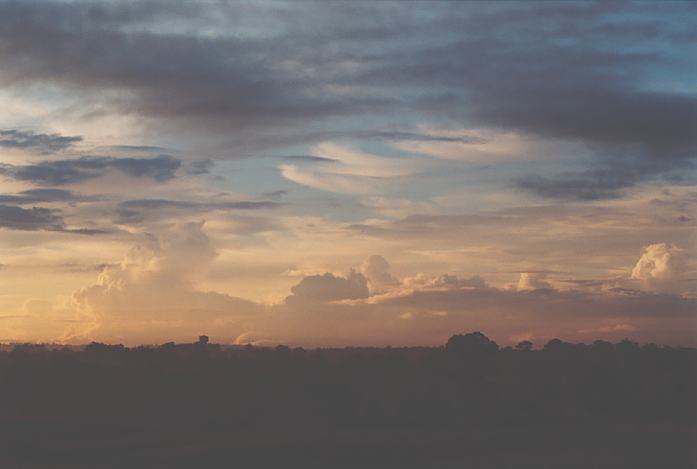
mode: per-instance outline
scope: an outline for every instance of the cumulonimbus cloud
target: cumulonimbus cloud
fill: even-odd
[[[680,292],[686,290],[689,286],[687,282],[694,284],[695,279],[689,279],[684,276],[688,269],[688,254],[686,250],[667,243],[656,243],[645,247],[639,259],[631,272],[631,278],[639,280],[648,290],[666,292]]]
[[[76,291],[66,304],[15,318],[10,322],[16,330],[44,315],[47,321],[54,315],[72,318],[68,328],[54,330],[51,338],[78,342],[90,339],[133,342],[159,340],[185,340],[205,332],[223,342],[238,342],[253,338],[260,343],[287,343],[305,345],[388,344],[419,344],[440,343],[455,332],[474,328],[487,330],[496,338],[518,337],[523,334],[550,338],[554,335],[577,340],[601,334],[611,337],[632,333],[632,337],[659,338],[670,343],[692,343],[688,333],[695,320],[696,298],[675,293],[616,286],[614,281],[603,282],[603,289],[577,281],[571,288],[557,289],[549,278],[535,271],[522,276],[518,288],[496,288],[480,277],[462,278],[448,274],[436,276],[420,275],[398,279],[388,272],[389,264],[380,256],[371,256],[363,264],[366,275],[352,270],[346,276],[329,273],[307,276],[291,288],[291,295],[279,304],[262,304],[221,293],[202,290],[200,286],[217,251],[199,223],[189,223],[159,236],[146,238],[130,250],[121,263],[105,267],[94,284]],[[670,269],[670,246],[648,247],[632,276],[642,273],[663,278]],[[382,288],[371,291],[368,284],[379,281]]]

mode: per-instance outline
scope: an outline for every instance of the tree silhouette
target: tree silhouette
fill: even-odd
[[[516,350],[524,352],[531,351],[533,347],[533,343],[531,341],[525,340],[520,342],[515,346]]]
[[[155,468],[228,467],[230,460],[252,467],[335,467],[338,459],[346,467],[567,467],[573,469],[589,467],[697,467],[693,436],[697,423],[697,350],[650,345],[642,347],[628,340],[615,344],[599,340],[589,345],[550,340],[541,352],[533,352],[529,340],[503,350],[481,332],[453,335],[444,347],[303,349],[285,347],[222,346],[208,343],[204,335],[194,343],[131,347],[94,343],[79,349],[17,344],[10,352],[0,349],[0,468],[29,467],[33,469],[151,467]]]
[[[446,351],[454,356],[469,357],[483,357],[490,356],[496,353],[499,349],[498,345],[479,331],[473,333],[452,335],[446,344]]]

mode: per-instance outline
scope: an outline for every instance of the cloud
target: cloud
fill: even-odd
[[[265,192],[261,194],[264,197],[269,199],[276,200],[280,199],[289,194],[290,190],[275,190],[273,191]]]
[[[349,300],[361,298],[367,298],[369,295],[368,283],[365,276],[352,270],[346,277],[336,276],[330,273],[305,277],[298,284],[291,288],[292,295],[286,298],[286,303],[297,305],[318,302],[324,303],[341,300]]]
[[[697,143],[697,96],[690,87],[694,47],[690,40],[692,10],[686,4],[652,5],[509,4],[477,8],[467,3],[438,5],[426,13],[419,7],[395,10],[390,3],[340,5],[333,3],[260,6],[218,5],[215,14],[192,3],[174,8],[155,1],[140,5],[85,2],[36,4],[16,0],[0,3],[0,60],[3,64],[0,81],[9,90],[49,84],[89,108],[85,111],[134,116],[180,139],[193,134],[222,159],[255,156],[267,148],[309,146],[326,140],[352,144],[379,141],[402,151],[386,176],[383,164],[329,163],[333,156],[313,155],[316,165],[284,164],[279,168],[284,178],[320,190],[347,193],[377,193],[396,177],[399,166],[415,169],[409,157],[416,149],[458,160],[491,161],[500,143],[512,135],[584,149],[580,152],[564,152],[555,158],[578,162],[578,171],[560,172],[547,169],[511,178],[513,186],[540,197],[584,202],[622,198],[625,190],[643,182],[681,177],[684,184],[693,184]],[[66,168],[30,168],[14,171],[25,179],[60,185],[88,177],[83,170],[60,172]],[[188,174],[207,174],[210,166],[202,162],[183,167]],[[464,133],[419,131],[428,128],[469,129]],[[517,157],[536,158],[535,149],[526,147]],[[174,170],[151,175],[157,180],[170,179]]]
[[[483,278],[476,275],[469,278],[461,279],[454,275],[446,274],[435,276],[430,276],[420,273],[412,277],[407,277],[401,282],[408,290],[397,290],[397,296],[401,295],[404,291],[408,292],[421,291],[439,291],[456,289],[489,288],[489,286]]]
[[[377,255],[372,255],[363,262],[361,267],[361,271],[368,281],[373,293],[387,287],[399,284],[399,280],[392,276],[389,271],[390,265],[384,257]]]
[[[35,207],[28,209],[6,205],[0,205],[0,227],[19,230],[25,230],[29,231],[38,230],[63,231],[64,227],[64,220],[53,210]]]
[[[34,299],[30,299],[25,301],[22,307],[23,312],[29,315],[41,315],[50,314],[53,308],[53,303],[44,300]]]
[[[19,166],[4,164],[0,164],[0,174],[17,180],[30,182],[35,184],[62,185],[74,184],[104,176],[109,170],[115,170],[132,177],[149,178],[159,182],[163,182],[173,179],[177,170],[181,164],[180,160],[168,155],[161,155],[151,158],[82,157],[75,159],[48,161],[35,164]]]
[[[282,176],[291,181],[320,190],[342,193],[370,193],[379,192],[391,183],[413,176],[424,163],[414,159],[384,157],[368,153],[332,142],[324,142],[312,148],[314,152],[321,156],[301,160],[309,164],[303,166],[284,164],[279,167]]]
[[[65,202],[71,203],[98,200],[98,198],[93,196],[86,196],[67,190],[51,188],[39,188],[26,190],[15,194],[0,194],[0,203],[5,204],[14,204],[18,205],[42,203]]]
[[[49,154],[58,152],[64,150],[81,141],[83,137],[75,136],[64,136],[57,134],[47,134],[16,130],[0,130],[0,148],[5,148],[26,150],[40,154]]]
[[[361,201],[361,205],[387,217],[398,218],[417,213],[426,213],[435,211],[432,203],[424,201],[415,201],[402,198],[373,196],[369,196]]]
[[[10,88],[45,82],[103,103],[112,109],[161,121],[162,126],[175,121],[196,132],[213,135],[222,128],[237,131],[230,137],[242,147],[273,143],[272,136],[307,143],[346,136],[353,140],[431,141],[471,143],[466,137],[435,136],[384,123],[394,120],[413,123],[399,117],[416,113],[427,122],[444,121],[457,127],[503,129],[554,140],[581,141],[595,146],[599,164],[616,158],[618,150],[633,146],[638,154],[621,165],[627,169],[639,160],[656,160],[664,163],[645,167],[646,173],[661,174],[693,157],[696,140],[693,131],[697,117],[694,93],[657,78],[659,70],[672,69],[677,82],[686,82],[693,50],[689,38],[691,9],[687,4],[632,5],[627,17],[627,7],[568,4],[510,4],[479,8],[466,4],[444,4],[431,8],[427,16],[420,7],[395,10],[390,3],[339,5],[333,3],[242,7],[236,4],[219,5],[214,14],[191,3],[173,8],[158,2],[120,4],[84,2],[39,4],[8,0],[0,5],[1,81]],[[378,122],[367,129],[339,125],[368,115]]]
[[[348,141],[352,140],[363,141],[383,141],[401,143],[427,143],[460,144],[456,147],[462,150],[462,144],[479,144],[483,143],[487,140],[476,134],[464,134],[444,133],[397,130],[361,130],[347,129],[339,131],[312,131],[302,132],[296,135],[287,137],[286,143],[290,143],[294,140],[309,142]],[[305,156],[299,155],[298,157],[290,156],[290,158],[306,158]]]
[[[184,201],[168,199],[136,199],[120,202],[119,206],[125,209],[152,209],[175,208],[219,209],[235,209],[248,210],[279,207],[280,203],[271,201],[238,201],[216,202],[203,203],[190,201]]]
[[[443,238],[453,236],[465,229],[471,229],[482,226],[493,227],[500,227],[524,217],[519,214],[501,211],[491,213],[466,215],[414,214],[395,220],[371,220],[367,223],[350,224],[346,227],[348,231],[381,238],[419,238],[423,236],[429,236]]]
[[[630,324],[624,323],[618,323],[616,324],[605,325],[589,329],[584,329],[577,331],[584,334],[625,334],[632,333],[638,329]]]
[[[79,228],[71,228],[67,226],[59,210],[50,209],[38,207],[34,207],[27,209],[15,206],[0,204],[0,228],[4,228],[12,230],[31,231],[36,231],[40,230],[89,235],[95,235],[107,233],[102,229]]]
[[[363,131],[354,133],[353,137],[360,139],[373,138],[396,141],[420,142],[458,143],[462,144],[481,143],[484,141],[481,137],[473,135],[441,135],[428,133],[405,131]]]
[[[440,343],[459,330],[485,330],[492,336],[509,342],[523,335],[546,340],[559,336],[567,340],[585,340],[597,338],[597,334],[631,336],[640,340],[655,341],[659,336],[663,342],[680,343],[694,343],[693,333],[697,308],[696,299],[673,294],[660,294],[629,289],[580,290],[557,290],[551,287],[520,291],[491,287],[481,277],[461,278],[452,275],[430,276],[421,275],[406,279],[386,291],[350,300],[336,301],[341,296],[360,296],[349,294],[337,294],[337,277],[327,274],[308,277],[317,288],[307,295],[312,298],[321,297],[323,291],[332,303],[317,301],[289,301],[276,307],[271,321],[255,329],[257,337],[288,337],[287,342],[311,344],[427,344]]]
[[[278,223],[276,219],[272,217],[248,216],[236,215],[225,220],[225,232],[228,233],[238,235],[246,235],[248,236],[260,233],[265,233],[283,230],[283,225]]]
[[[517,285],[517,291],[525,291],[543,289],[547,289],[551,288],[551,284],[546,281],[547,274],[543,272],[521,272],[520,275],[519,281]]]
[[[531,175],[516,178],[512,181],[515,187],[529,192],[541,197],[573,201],[593,201],[623,198],[627,189],[639,183],[663,179],[669,180],[676,184],[690,185],[692,181],[690,173],[695,167],[693,162],[688,158],[672,161],[659,161],[647,159],[640,150],[636,153],[629,155],[616,155],[614,161],[607,161],[597,164],[595,169],[581,171],[561,173],[549,176]]]
[[[18,317],[7,320],[14,332],[41,322],[41,333],[53,331],[51,338],[75,342],[90,340],[133,343],[175,340],[188,342],[203,332],[222,342],[288,343],[307,346],[440,344],[454,333],[465,330],[486,330],[491,336],[506,342],[515,341],[523,335],[543,340],[558,337],[568,340],[596,339],[598,334],[631,336],[637,340],[692,344],[697,298],[622,288],[556,290],[550,287],[519,291],[492,287],[481,277],[462,278],[447,274],[438,276],[416,275],[396,282],[383,291],[370,293],[366,276],[351,270],[345,277],[328,273],[307,276],[294,286],[285,302],[271,305],[259,304],[222,293],[203,291],[200,287],[217,252],[200,223],[191,223],[159,235],[146,237],[129,251],[120,264],[106,266],[95,283],[75,292],[66,304],[31,303]],[[369,263],[384,273],[385,265],[373,258]]]
[[[395,256],[401,272],[410,258],[430,274],[400,280],[379,260],[361,268],[371,294],[332,300],[338,328],[368,310],[366,328],[377,337],[390,327],[389,318],[408,314],[413,323],[439,320],[454,327],[466,323],[468,311],[488,294],[493,314],[516,316],[515,300],[543,309],[544,293],[554,311],[574,301],[572,293],[546,288],[559,284],[529,271],[520,291],[499,291],[512,274],[531,267],[562,269],[571,264],[587,282],[567,279],[580,301],[590,302],[589,282],[595,282],[594,301],[655,301],[670,292],[649,275],[620,284],[635,293],[609,290],[603,275],[623,275],[636,260],[636,248],[660,240],[688,247],[692,210],[648,204],[638,207],[647,185],[660,185],[680,172],[682,188],[693,182],[695,139],[694,46],[689,39],[694,8],[684,4],[514,3],[478,5],[446,2],[400,6],[386,2],[225,4],[203,9],[198,2],[30,2],[0,1],[0,87],[19,105],[34,103],[38,109],[10,119],[60,121],[44,128],[71,129],[80,121],[88,128],[64,133],[96,134],[100,144],[118,143],[119,135],[129,134],[129,141],[187,148],[186,154],[148,145],[104,147],[102,156],[61,155],[48,161],[8,161],[0,171],[14,186],[0,200],[8,214],[3,223],[56,230],[73,221],[114,214],[133,237],[147,228],[161,238],[164,225],[207,216],[231,263],[280,265],[285,269],[321,265],[316,258],[380,252]],[[273,220],[220,212],[271,209],[278,200],[245,200],[243,196],[211,197],[194,174],[218,186],[223,173],[234,190],[267,191],[278,187],[275,163],[286,179],[318,190],[376,197],[326,196],[298,189],[279,231],[244,240],[238,234],[273,230]],[[68,214],[49,209],[83,196],[59,188],[116,173],[159,183],[185,176],[169,184],[120,184],[106,203],[81,205]],[[460,297],[462,309],[397,306],[386,299],[411,296]],[[2,140],[41,153],[62,135],[10,133]],[[5,232],[10,250],[47,234]],[[316,280],[329,291],[346,288],[347,275],[330,274],[334,279]],[[234,165],[211,160],[269,156],[274,159]],[[524,207],[529,193],[556,201]],[[512,194],[492,187],[504,181],[525,192]],[[417,337],[417,328],[394,333],[398,337]],[[28,191],[16,181],[25,181],[45,188]],[[95,247],[70,246],[77,256]],[[107,115],[105,126],[90,120],[94,115]],[[494,169],[472,171],[475,160]],[[308,335],[330,331],[306,325]],[[154,249],[153,259],[174,256]],[[670,281],[683,285],[689,271]],[[326,303],[314,301],[318,315]],[[469,277],[476,269],[488,278]],[[207,282],[222,288],[220,277]],[[303,314],[284,304],[296,318]],[[558,200],[595,203],[559,204]]]
[[[274,201],[223,201],[219,202],[213,201],[196,201],[165,199],[134,199],[121,202],[117,205],[118,223],[135,224],[166,218],[175,218],[187,213],[198,215],[212,211],[226,211],[239,210],[248,211],[279,208],[285,204]]]
[[[209,174],[214,165],[213,161],[209,159],[200,160],[189,162],[186,167],[186,173],[192,175],[200,175]]]
[[[437,310],[453,313],[484,314],[508,315],[524,317],[530,319],[530,315],[562,322],[566,320],[570,323],[583,317],[645,317],[666,318],[680,316],[694,318],[697,305],[694,298],[685,298],[678,295],[665,295],[626,289],[611,289],[600,292],[577,290],[557,290],[550,288],[520,290],[500,289],[482,285],[472,286],[453,278],[447,283],[442,283],[440,288],[419,288],[408,290],[403,290],[397,294],[380,295],[370,300],[372,304],[406,307],[412,310],[430,311]]]
[[[225,34],[200,35],[193,30],[184,32],[160,29],[156,20],[174,20],[203,26],[209,20],[216,20],[197,9],[185,6],[173,8],[153,2],[140,6],[78,3],[69,8],[59,3],[33,5],[20,2],[5,2],[0,5],[0,38],[4,45],[0,57],[4,65],[0,78],[4,84],[53,83],[83,94],[98,92],[116,110],[184,122],[200,128],[245,128],[260,122],[291,122],[306,116],[316,117],[336,114],[335,98],[312,95],[310,86],[296,71],[287,69],[280,59],[291,51],[285,45],[258,38]],[[236,8],[220,7],[219,13],[233,20],[239,13]]]
[[[367,176],[343,175],[316,169],[310,170],[293,165],[281,165],[279,168],[282,176],[286,179],[295,183],[323,191],[341,193],[369,193],[378,192],[378,189],[384,181],[377,177]]]
[[[162,340],[182,340],[196,333],[215,329],[215,335],[228,334],[228,341],[248,329],[242,324],[248,316],[260,311],[260,307],[251,302],[224,294],[198,290],[197,285],[204,277],[217,252],[202,229],[203,223],[188,223],[161,236],[147,238],[129,251],[120,264],[105,267],[95,284],[76,291],[72,296],[67,307],[84,322],[85,333],[113,340],[142,341],[156,338]]]
[[[621,198],[624,194],[623,190],[638,182],[639,177],[620,171],[586,171],[577,173],[564,173],[554,177],[532,176],[527,176],[516,179],[514,182],[517,187],[543,197],[566,200],[579,201],[589,201],[613,199]]]
[[[290,155],[283,158],[290,161],[296,161],[314,163],[339,163],[339,160],[320,156],[308,155]]]
[[[543,270],[559,270],[561,264],[574,265],[581,270],[596,270],[600,265],[609,270],[635,261],[636,246],[643,246],[651,239],[668,239],[679,245],[689,246],[693,227],[688,220],[680,219],[691,214],[697,208],[688,188],[680,188],[673,194],[654,198],[651,192],[633,200],[598,205],[592,204],[552,204],[520,205],[492,210],[474,210],[459,214],[445,214],[442,210],[427,214],[418,212],[398,219],[367,219],[361,222],[345,224],[344,228],[349,233],[391,243],[403,243],[422,252],[437,254],[443,262],[452,262],[453,256],[462,256],[463,249],[474,256],[482,269],[500,269],[502,262],[511,265],[510,269],[520,272],[529,269],[528,261],[533,257]],[[579,251],[587,252],[588,256],[578,256]],[[655,206],[654,210],[646,210],[649,204]]]
[[[97,150],[105,150],[111,152],[116,152],[125,156],[134,156],[146,154],[165,154],[171,151],[167,148],[158,146],[146,145],[135,145],[121,144],[119,145],[111,145],[103,147],[97,147]],[[203,161],[198,162],[203,164]]]
[[[641,256],[632,270],[630,278],[641,281],[647,289],[655,291],[679,291],[685,288],[685,285],[680,283],[686,270],[687,259],[687,255],[686,251],[675,246],[665,243],[657,243],[645,247]]]

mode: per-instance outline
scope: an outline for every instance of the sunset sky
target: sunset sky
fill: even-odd
[[[365,345],[439,345],[454,333],[480,330],[503,345],[529,339],[539,345],[554,337],[572,341],[621,340],[697,346],[697,2],[588,3],[556,2],[327,2],[243,1],[43,2],[0,0],[0,341],[107,342],[130,344],[191,341],[204,332],[215,342],[320,346]]]

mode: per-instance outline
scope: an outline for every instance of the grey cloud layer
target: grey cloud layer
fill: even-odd
[[[617,164],[604,165],[607,167],[591,170],[560,173],[552,177],[535,175],[530,175],[515,179],[514,183],[518,188],[529,191],[540,196],[559,199],[582,201],[588,201],[621,198],[624,190],[638,182],[650,179],[658,174],[666,173],[675,168],[675,165],[653,165],[647,167],[634,159]],[[691,168],[692,164],[687,162],[677,166],[687,169]]]
[[[537,3],[488,5],[460,3],[294,3],[290,9],[281,3],[243,9],[234,4],[198,9],[192,4],[174,7],[163,2],[47,4],[10,1],[0,4],[0,81],[9,87],[39,82],[57,84],[82,93],[117,90],[119,98],[105,98],[122,111],[181,122],[198,133],[224,128],[232,131],[228,138],[243,148],[273,144],[274,139],[309,141],[344,132],[355,139],[417,140],[442,139],[413,132],[340,128],[342,120],[369,115],[386,123],[403,116],[467,127],[485,126],[594,145],[594,171],[518,181],[518,187],[546,197],[587,200],[617,197],[622,189],[670,170],[687,168],[697,152],[697,96],[665,85],[658,71],[674,70],[678,81],[685,79],[694,45],[689,38],[694,25],[694,5],[679,2],[654,4]],[[193,33],[203,23],[214,29],[228,22],[234,26],[253,25],[237,35]],[[164,21],[173,19],[191,26],[166,30]],[[606,182],[608,172],[627,171],[627,177]],[[287,135],[273,136],[277,129]]]
[[[15,206],[0,204],[0,228],[4,228],[16,230],[33,231],[44,230],[89,235],[103,234],[105,232],[101,230],[80,228],[68,228],[59,210],[55,210],[38,207],[33,207],[29,209]]]
[[[20,165],[0,164],[0,174],[17,180],[30,182],[35,184],[58,185],[73,184],[100,177],[110,170],[116,170],[133,177],[146,177],[158,181],[166,181],[174,178],[177,170],[181,165],[181,161],[169,155],[160,155],[153,158],[122,158],[90,156],[73,159],[50,161],[46,161],[30,165]]]
[[[41,203],[64,202],[70,203],[75,202],[93,201],[99,199],[96,197],[83,195],[67,190],[51,188],[38,188],[26,190],[15,194],[0,194],[0,203],[21,205]]]
[[[62,230],[64,224],[63,219],[52,210],[34,207],[30,209],[6,205],[0,205],[0,226],[6,228],[22,230],[50,230],[57,231]]]
[[[16,130],[0,130],[0,148],[5,148],[29,150],[38,153],[45,154],[54,153],[68,148],[78,142],[82,141],[82,137],[76,136],[64,136],[57,134],[45,134]]]

